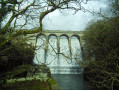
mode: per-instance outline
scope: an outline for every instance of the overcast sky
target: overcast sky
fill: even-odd
[[[58,10],[53,11],[55,12],[50,13],[46,16],[45,17],[43,20],[43,30],[66,30],[77,31],[84,30],[86,27],[88,23],[90,23],[91,20],[95,21],[96,20],[100,19],[102,18],[97,15],[96,14],[94,15],[91,13],[87,11],[85,13],[84,10],[82,10],[78,11],[75,15],[73,11],[69,10],[64,10],[61,12]],[[86,4],[82,4],[83,7],[88,10],[96,12],[100,11],[100,9],[103,11],[107,10],[108,6],[107,2],[109,1],[107,0],[91,0],[93,1],[88,1],[88,3]],[[37,19],[35,20],[28,20],[31,24],[32,25],[28,25],[24,28],[26,29],[30,29],[36,27],[36,28],[39,27],[39,20]],[[22,16],[22,18],[18,20],[19,25],[23,24],[23,23],[25,19]],[[23,7],[20,8],[22,8],[28,5],[26,2],[24,6],[23,4]],[[8,18],[10,18],[10,15],[8,15]],[[12,23],[11,25],[13,25]],[[35,26],[32,26],[33,25]]]
[[[75,31],[84,30],[88,23],[92,20],[95,20],[100,19],[102,18],[97,16],[99,15],[94,15],[88,12],[80,11],[73,15],[73,11],[66,10],[61,13],[59,10],[57,10],[49,14],[44,18],[43,22],[44,28],[42,29],[47,30],[68,30]],[[99,12],[97,11],[101,10],[99,9],[106,10],[107,6],[108,7],[106,3],[106,0],[105,1],[101,0],[92,0],[94,1],[89,1],[88,3],[83,5],[85,8],[91,11]]]

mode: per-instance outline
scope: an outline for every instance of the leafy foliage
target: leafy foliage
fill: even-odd
[[[11,4],[17,4],[18,3],[17,0],[1,0],[0,3],[0,30],[1,28],[1,24],[3,20],[4,20],[6,16],[12,9],[13,5]]]
[[[32,69],[32,65],[21,65],[19,66],[14,68],[10,71],[6,73],[7,78],[10,79],[8,78],[12,79],[10,78],[16,78],[14,77],[18,78],[22,77],[26,77],[28,72],[30,69],[31,67]]]
[[[119,88],[119,69],[119,35],[119,17],[115,17],[108,20],[102,20],[95,22],[88,26],[85,32],[83,37],[85,44],[85,51],[84,49],[85,55],[85,59],[90,61],[90,63],[85,69],[85,73],[84,71],[85,78],[89,80],[96,88],[103,89],[110,89],[112,90],[116,88],[117,87]],[[94,59],[96,60],[91,60]]]
[[[117,58],[119,55],[118,55],[119,50],[118,45],[119,47],[119,38],[118,40],[119,34],[119,17],[116,18],[113,18],[107,21],[101,21],[103,20],[97,21],[97,22],[90,25],[85,32],[83,38],[85,42],[85,54],[86,54],[90,57],[91,57],[95,56],[96,60],[107,59],[114,59],[115,56]]]
[[[11,90],[51,90],[49,83],[47,82],[42,81],[38,80],[33,80],[29,81],[25,81],[13,83],[7,84],[6,84],[2,87],[6,90],[8,89]]]
[[[14,37],[14,38],[10,40],[5,44],[1,47],[0,48],[0,78],[1,76],[0,80],[3,76],[3,78],[6,77],[6,73],[10,75],[7,76],[11,75],[9,76],[13,76],[26,71],[23,70],[27,70],[22,68],[20,69],[14,69],[17,67],[23,65],[29,65],[27,64],[32,65],[33,63],[34,53],[35,47],[26,43],[26,40],[28,39],[26,39],[21,36],[17,37]],[[1,44],[3,40],[4,41],[5,38],[1,37],[3,38],[0,38],[1,43],[0,41]],[[10,74],[13,73],[13,75]],[[7,73],[10,72],[12,73]]]

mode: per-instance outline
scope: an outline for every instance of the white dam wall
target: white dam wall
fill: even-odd
[[[60,36],[59,39],[54,35],[51,35],[48,39],[47,41],[47,38],[45,36],[41,35],[39,37],[38,35],[37,42],[37,50],[35,52],[34,63],[37,64],[44,64],[48,65],[48,66],[50,69],[52,74],[79,74],[83,73],[83,68],[80,67],[78,63],[80,61],[82,61],[82,56],[81,47],[79,39],[75,36],[70,37],[70,41],[66,36]]]

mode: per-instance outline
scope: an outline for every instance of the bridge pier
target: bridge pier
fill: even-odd
[[[72,55],[71,44],[71,37],[68,38],[68,43],[70,55],[70,59],[72,63]]]
[[[57,40],[57,55],[58,59],[57,57],[58,61],[57,64],[60,65],[60,61],[59,56],[60,58],[59,54],[60,56],[60,37],[58,35]]]
[[[45,65],[47,63],[47,59],[48,53],[47,54],[48,50],[48,44],[49,40],[47,35],[46,39],[45,52],[44,61]]]

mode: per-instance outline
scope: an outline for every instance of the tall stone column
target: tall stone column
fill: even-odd
[[[48,45],[49,39],[47,35],[46,37],[46,42],[45,51],[44,62],[46,65],[48,53]]]
[[[80,45],[82,57],[82,60],[84,60],[84,56],[85,58],[84,53],[84,42],[81,37],[81,35],[79,41]]]
[[[60,36],[57,36],[57,57],[58,61],[57,62],[59,66],[60,64],[60,62],[59,58],[60,54]]]
[[[72,55],[71,44],[71,37],[68,38],[68,43],[70,55],[70,59],[72,62]]]

